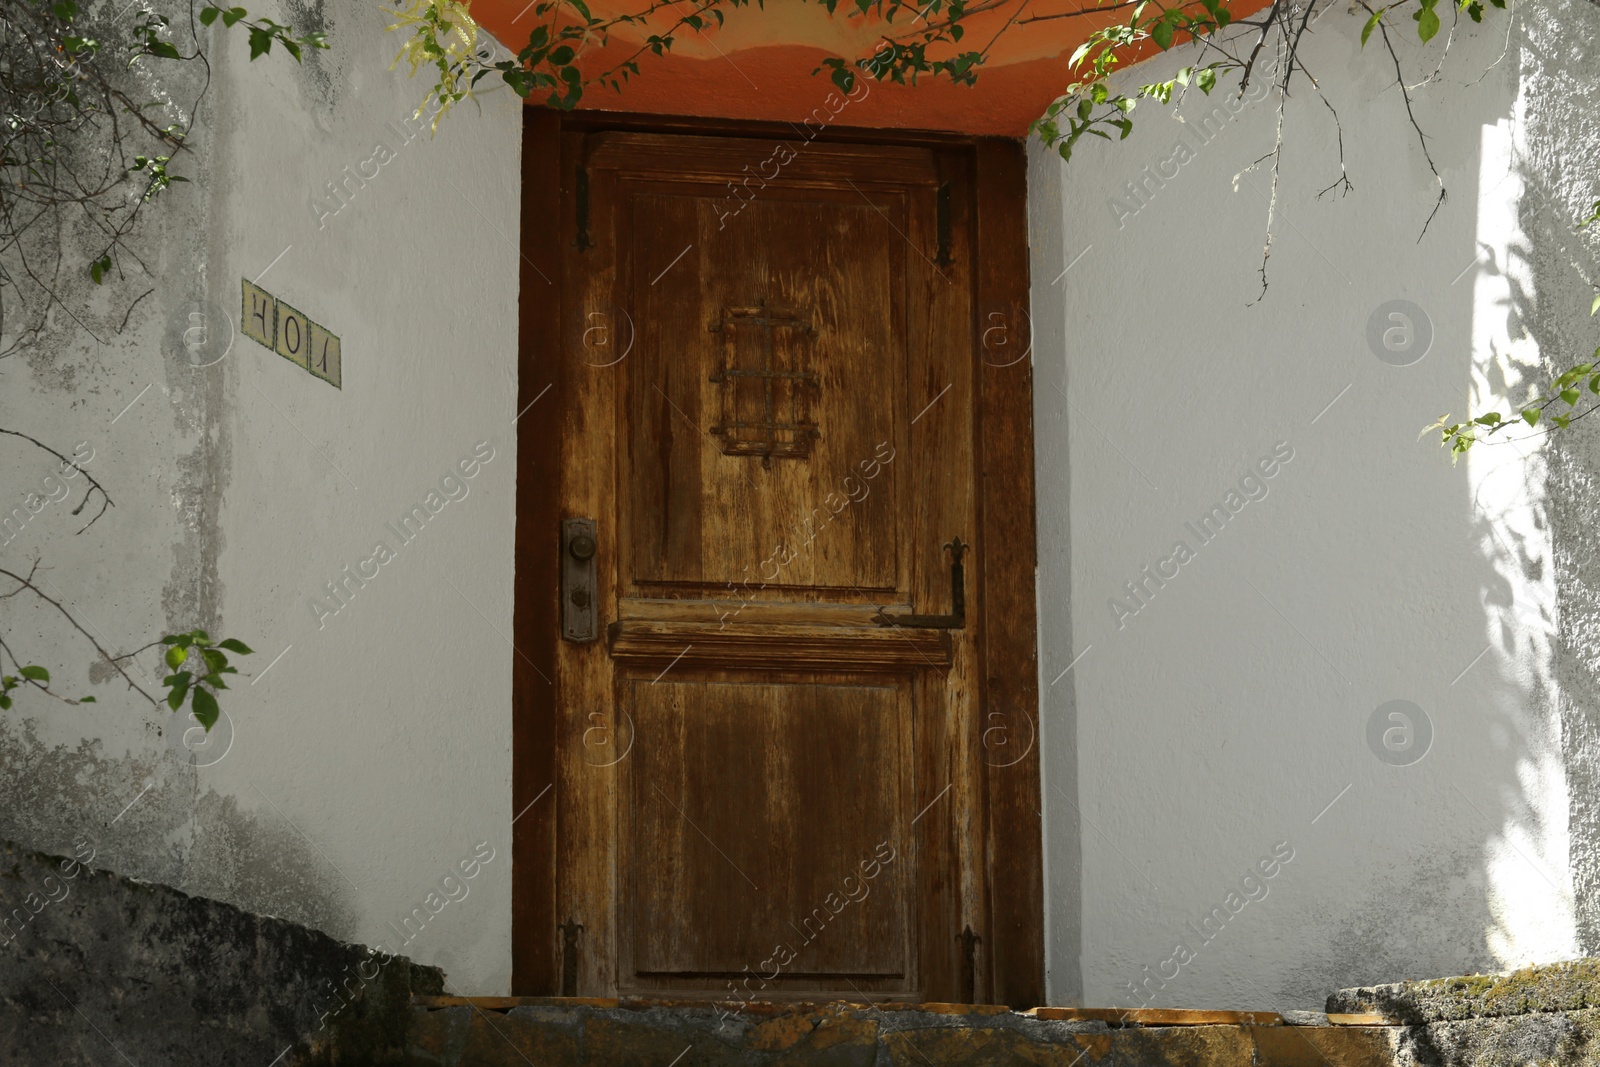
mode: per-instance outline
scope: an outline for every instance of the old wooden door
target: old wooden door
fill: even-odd
[[[981,353],[974,287],[972,154],[961,149],[618,131],[562,133],[561,272],[558,359],[562,386],[556,492],[561,531],[543,530],[543,545],[560,553],[560,633],[553,656],[554,915],[562,994],[745,999],[975,1000],[991,992],[984,952],[991,893],[981,698],[981,620],[971,604],[986,570],[976,459]]]

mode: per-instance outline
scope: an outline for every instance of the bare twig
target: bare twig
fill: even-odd
[[[102,497],[102,505],[99,511],[76,533],[81,534],[103,515],[108,507],[115,506],[104,487],[86,470],[76,462],[35,438],[22,432],[0,428],[0,434],[18,437],[51,454],[84,475],[90,487],[85,493],[84,498],[70,513],[75,516],[81,513],[93,492],[98,491]]]
[[[1418,242],[1424,237],[1433,219],[1447,200],[1447,192],[1442,176],[1432,158],[1427,142],[1427,137],[1416,118],[1410,93],[1405,83],[1402,67],[1386,24],[1380,19],[1377,26],[1395,69],[1396,79],[1400,89],[1409,121],[1417,136],[1418,142],[1438,186],[1439,194],[1434,206],[1419,235]],[[1370,14],[1377,14],[1366,0],[1356,0]]]
[[[57,610],[125,680],[130,688],[138,693],[154,706],[158,706],[158,701],[137,684],[122,666],[78,620],[66,607],[35,584],[31,579],[38,566],[38,560],[26,576],[0,567],[0,577],[8,578],[17,583],[19,587],[6,596],[14,595],[25,589]]]

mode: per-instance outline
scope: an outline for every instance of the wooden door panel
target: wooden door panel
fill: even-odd
[[[980,996],[985,965],[969,930],[985,931],[990,902],[985,763],[979,750],[984,544],[978,451],[980,368],[975,343],[973,154],[971,150],[601,131],[561,137],[560,332],[550,348],[561,362],[559,515],[593,520],[600,641],[561,641],[553,658],[555,951],[564,993],[738,999],[791,996],[951,1000]],[[957,538],[966,544],[966,622],[906,629],[880,613],[934,615],[952,611],[951,562],[943,546]]]
[[[613,424],[602,427],[599,407],[584,416],[626,506],[597,512],[617,543],[601,551],[611,618],[606,650],[588,649],[584,688],[599,697],[593,662],[608,658],[618,686],[602,718],[631,724],[632,755],[581,802],[584,827],[601,825],[610,807],[613,840],[588,858],[585,912],[609,911],[585,936],[615,970],[590,989],[708,995],[758,971],[765,995],[868,990],[894,996],[956,995],[959,919],[983,898],[981,883],[959,868],[973,861],[975,782],[960,753],[973,716],[970,631],[899,631],[874,624],[870,613],[888,602],[931,614],[950,609],[950,578],[940,545],[953,537],[974,538],[968,263],[949,252],[967,240],[965,216],[942,207],[933,152],[898,152],[903,176],[861,150],[810,145],[805,166],[730,210],[730,179],[773,151],[765,144],[663,147],[634,140],[631,155],[594,145],[587,174],[594,248],[572,257],[590,282],[582,309],[624,309],[633,345],[622,362],[588,359],[579,373],[608,379],[592,400],[612,404]],[[878,680],[841,682],[838,671],[871,671]],[[861,864],[878,874],[862,902],[848,900],[866,889]],[[604,485],[603,471],[584,471],[580,485]],[[659,608],[647,624],[629,604]],[[714,631],[702,620],[705,606],[718,607]]]
[[[726,186],[703,186],[698,194],[661,195],[653,183],[625,183],[619,192],[631,211],[629,305],[636,310],[637,344],[624,432],[630,440],[625,481],[633,508],[625,594],[686,595],[672,586],[755,587],[864,594],[903,590],[898,548],[904,537],[893,460],[905,421],[906,349],[901,321],[905,246],[893,226],[905,227],[903,198],[877,205],[813,190],[792,191],[744,206],[735,225],[722,226]]]
[[[755,969],[782,944],[790,949],[785,965],[768,964],[768,980],[829,977],[899,978],[907,973],[911,938],[904,885],[913,879],[910,856],[894,843],[905,841],[904,805],[909,786],[910,691],[906,683],[864,685],[769,681],[705,683],[686,676],[676,681],[641,679],[623,682],[623,704],[631,709],[639,758],[627,769],[631,822],[623,868],[631,873],[629,900],[634,974],[709,979],[718,987]]]

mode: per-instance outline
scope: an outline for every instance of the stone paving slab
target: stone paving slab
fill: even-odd
[[[409,1062],[430,1067],[574,1067],[617,1064],[663,1067],[934,1067],[1024,1064],[1040,1067],[1392,1067],[1397,1028],[1234,1023],[1112,1026],[1098,1019],[1044,1019],[991,1007],[831,1005],[763,1005],[761,1010],[731,1014],[703,1005],[546,1000],[506,1004],[511,998],[475,1002],[461,998],[427,998],[414,1009]]]

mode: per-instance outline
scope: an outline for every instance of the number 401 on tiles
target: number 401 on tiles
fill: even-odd
[[[302,313],[247,280],[242,279],[242,333],[303,369],[341,389],[342,383],[340,339]]]

